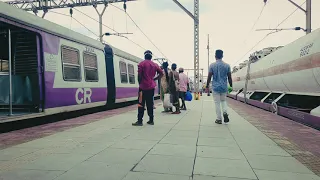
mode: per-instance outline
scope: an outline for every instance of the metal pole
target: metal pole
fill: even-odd
[[[204,83],[203,80],[203,70],[205,69],[201,69],[202,73],[201,78],[202,83]]]
[[[311,0],[307,0],[306,3],[306,34],[312,33],[311,32],[311,23],[312,25],[311,18]]]
[[[194,74],[195,92],[199,95],[199,59],[199,0],[194,0],[194,18],[195,16],[194,23],[194,58],[195,56],[194,65],[194,70],[195,68]],[[198,100],[198,98],[194,98],[197,100]]]
[[[102,17],[105,11],[107,6],[109,5],[107,4],[105,4],[104,8],[101,14],[98,12],[97,7],[98,6],[94,6],[95,9],[99,17],[99,36],[100,42],[103,42],[103,38],[102,27]]]
[[[247,65],[247,72],[245,82],[245,87],[243,91],[244,93],[244,98],[246,104],[247,102],[247,93],[248,85],[250,78],[250,69],[251,61],[253,60],[249,59],[249,61]]]
[[[312,25],[311,18],[311,0],[306,0],[306,10],[304,9],[300,6],[291,0],[287,0],[290,2],[294,5],[301,10],[306,13],[306,34],[312,33],[311,32],[311,23]]]
[[[209,33],[208,35],[208,42],[207,46],[208,54],[208,69],[209,67],[209,61],[210,57],[209,52],[210,47],[209,46]]]
[[[102,29],[102,15],[99,14],[99,34],[100,42],[103,42]]]
[[[209,50],[210,52],[209,38],[209,33],[208,35],[208,43],[207,47],[208,53],[208,72],[209,74],[210,66],[210,54]],[[210,96],[210,90],[208,86],[208,90],[207,95]],[[208,82],[207,83],[208,85]],[[209,84],[210,86],[210,83]]]
[[[176,4],[190,16],[194,21],[194,61],[194,88],[195,92],[194,92],[196,96],[195,95],[195,100],[198,100],[197,96],[199,95],[199,78],[200,80],[199,73],[199,0],[194,0],[194,15],[191,14],[185,7],[181,5],[178,0],[173,0]]]
[[[8,47],[9,51],[9,116],[12,116],[13,115],[12,110],[12,63],[11,48],[11,31],[12,30],[8,29],[8,41],[9,49]]]

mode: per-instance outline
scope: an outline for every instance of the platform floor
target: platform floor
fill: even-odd
[[[231,102],[229,111],[231,120],[229,124],[218,125],[214,123],[215,117],[213,98],[204,96],[198,101],[193,101],[187,104],[189,110],[179,115],[161,113],[162,109],[159,105],[155,111],[155,126],[145,125],[141,127],[134,127],[130,124],[136,120],[136,108],[128,108],[120,114],[114,114],[118,111],[110,111],[108,116],[100,113],[90,115],[63,122],[69,124],[68,128],[63,128],[53,133],[49,133],[48,127],[55,127],[59,125],[52,124],[0,135],[11,139],[2,144],[0,154],[0,180],[101,180],[227,180],[244,180],[248,179],[271,180],[320,180],[316,170],[304,165],[295,158],[291,152],[279,145],[280,141],[276,141],[269,137],[268,131],[261,132],[258,123],[254,124],[250,117],[240,116],[241,106],[247,106],[236,102]],[[14,143],[23,136],[40,133],[38,132],[46,132],[47,136],[42,134],[33,140],[23,143]],[[311,131],[315,133],[313,137],[320,137],[317,130]],[[87,121],[92,119],[92,123],[82,123]],[[72,122],[81,126],[71,126]],[[315,160],[319,160],[317,155],[314,155]],[[292,143],[288,140],[281,143]],[[313,149],[319,146],[314,144]],[[262,119],[266,118],[261,115]]]

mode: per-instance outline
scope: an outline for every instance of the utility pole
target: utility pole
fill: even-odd
[[[312,14],[311,13],[311,0],[306,0],[306,9],[302,8],[302,7],[291,0],[287,0],[301,10],[306,14],[306,34],[312,33],[311,32],[311,23],[312,25],[311,18]]]
[[[208,53],[208,72],[209,74],[210,62],[210,54],[209,50],[210,52],[209,38],[209,33],[208,35],[208,43],[207,47]],[[207,95],[210,96],[210,90],[208,89]]]
[[[311,15],[312,17],[311,12],[311,0],[307,0],[306,3],[306,19],[307,17],[306,22],[306,32],[307,34],[312,32],[310,31],[312,30],[311,27],[312,22],[311,21]]]
[[[199,0],[194,0],[194,14],[193,14],[186,9],[178,0],[173,0],[176,4],[190,16],[194,21],[194,77],[195,95],[195,99],[198,100],[199,92],[199,52]]]
[[[96,4],[92,6],[95,8],[95,9],[99,17],[99,36],[100,42],[103,42],[103,38],[102,27],[102,17],[108,5],[107,3],[103,5],[105,6],[104,7],[101,13],[99,13],[98,9],[97,11],[97,6]]]

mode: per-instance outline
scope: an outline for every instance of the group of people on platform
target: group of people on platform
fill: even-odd
[[[187,110],[185,102],[185,97],[186,93],[189,89],[189,81],[188,77],[184,73],[184,69],[180,67],[177,73],[177,66],[174,62],[171,66],[171,69],[168,68],[169,65],[168,62],[164,62],[161,67],[161,69],[163,69],[164,76],[161,77],[160,86],[160,96],[162,101],[164,101],[164,94],[170,94],[172,98],[172,103],[175,108],[175,112],[174,113],[172,108],[165,108],[164,106],[164,111],[162,112],[172,112],[172,114],[179,114],[182,112],[179,110]],[[182,106],[180,106],[180,101],[179,99],[183,100],[182,101]]]
[[[148,50],[144,54],[145,60],[139,63],[138,68],[139,95],[138,98],[138,114],[137,121],[131,125],[136,126],[142,126],[145,108],[145,104],[149,119],[147,124],[154,125],[154,94],[156,85],[156,81],[160,80],[160,90],[161,100],[164,101],[164,95],[169,93],[172,97],[171,101],[175,110],[173,113],[173,108],[164,108],[164,112],[170,112],[173,114],[180,114],[182,110],[186,110],[185,97],[186,93],[189,89],[189,79],[184,73],[184,69],[182,68],[177,69],[177,65],[173,63],[170,70],[168,62],[163,62],[162,67],[151,61],[152,57],[152,52]],[[213,95],[215,103],[217,118],[215,123],[222,124],[222,118],[220,106],[222,106],[223,118],[225,123],[229,122],[229,118],[227,112],[226,95],[228,91],[228,80],[231,88],[232,88],[231,70],[230,65],[222,61],[223,55],[223,50],[217,50],[215,56],[216,62],[210,65],[207,82],[207,92],[212,76],[213,81],[212,86]],[[180,106],[180,97],[182,101],[182,106]]]

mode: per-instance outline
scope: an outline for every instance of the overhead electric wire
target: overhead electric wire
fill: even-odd
[[[271,34],[276,32],[276,30],[273,30],[273,31],[267,34],[259,41],[248,51],[246,53],[243,57],[234,63],[234,65],[238,63],[240,61],[251,51],[263,41]],[[276,26],[277,27],[273,29],[276,29],[288,19],[300,8],[297,8],[283,20]],[[304,5],[306,2],[305,0],[304,3],[303,2],[300,6]]]
[[[127,39],[127,40],[131,42],[137,46],[138,46],[142,49],[145,50],[147,49],[143,47],[137,43],[125,36],[121,36],[123,37]],[[84,25],[81,23],[76,19],[72,17],[74,19],[80,24],[93,34],[98,37],[100,36],[96,34]],[[82,14],[97,22],[100,22],[98,21],[84,13],[79,10],[75,9],[76,10]],[[68,15],[61,13],[53,11],[50,11],[50,12],[58,14],[65,16],[70,17],[70,15]],[[119,33],[118,31],[114,30],[115,29],[109,27],[102,23],[102,25],[112,30],[117,33]],[[157,57],[156,55],[155,57]]]
[[[101,23],[99,21],[93,18],[79,10],[73,7],[73,9],[74,9],[87,17],[99,23]],[[102,24],[104,26],[113,31],[119,33],[117,31],[110,27],[106,25]]]
[[[127,39],[131,42],[138,46],[144,50],[145,50],[147,49],[143,47],[137,43],[125,36],[121,36]],[[100,22],[95,19],[91,17],[77,9],[74,10],[76,10],[82,14],[99,23]],[[103,26],[108,28],[113,31],[117,33],[119,33],[119,32],[112,28],[102,23]],[[117,6],[115,6],[111,4],[109,5],[111,5],[115,7]],[[117,7],[119,10],[120,8]]]
[[[246,43],[250,36],[250,34],[256,25],[258,21],[259,21],[266,6],[266,3],[265,3],[262,8],[258,17],[254,23],[252,27],[249,32],[249,33],[246,38],[244,42],[245,43]]]
[[[250,31],[251,32],[253,30],[257,23],[260,19],[264,10],[266,6],[266,4],[264,4],[262,9],[258,17],[252,27]]]
[[[125,12],[125,13],[131,20],[135,25],[142,33],[149,41],[153,46],[157,48],[157,49],[162,55],[163,56],[170,62],[171,62],[162,52],[152,41],[142,30],[133,19],[127,12],[120,8],[112,4],[109,4],[112,6],[124,12]]]
[[[73,19],[81,25],[90,32],[96,36],[99,37],[99,35],[98,35],[88,28],[75,18],[73,17],[71,17]],[[61,13],[53,11],[50,11],[50,12],[61,15],[69,17],[71,16],[69,15],[68,15]]]

